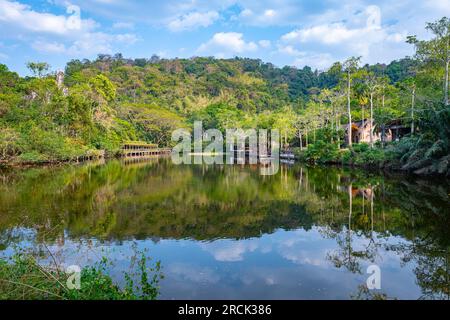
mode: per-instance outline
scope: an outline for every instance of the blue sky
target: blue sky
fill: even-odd
[[[201,56],[231,57],[238,56],[258,58],[278,65],[309,66],[323,70],[336,61],[340,61],[351,55],[362,56],[365,63],[387,62],[413,54],[412,47],[404,43],[406,36],[414,34],[427,39],[430,35],[424,30],[425,23],[450,15],[450,0],[384,0],[376,1],[354,0],[327,0],[311,1],[289,0],[171,0],[159,1],[115,0],[50,0],[44,1],[0,0],[0,62],[21,74],[27,74],[25,63],[29,61],[45,61],[50,63],[53,70],[63,69],[66,62],[75,58],[94,58],[99,52],[112,54],[119,52],[130,58],[150,57],[154,53],[166,58]]]

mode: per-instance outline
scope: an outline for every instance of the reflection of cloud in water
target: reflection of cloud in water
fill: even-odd
[[[285,233],[286,237],[275,241],[276,250],[280,256],[296,264],[305,264],[319,267],[328,267],[328,264],[325,258],[328,249],[332,244],[331,242],[325,241],[317,229],[312,229],[307,232],[303,230],[299,230],[292,232]]]
[[[215,260],[225,262],[235,262],[244,260],[244,253],[252,252],[258,249],[258,244],[256,240],[227,241],[223,240],[219,240],[208,244],[201,244],[202,248],[206,251],[210,253],[214,256]],[[268,248],[265,248],[266,253]]]
[[[172,263],[167,268],[167,272],[173,276],[177,276],[189,281],[201,283],[212,283],[210,284],[216,283],[220,280],[220,276],[214,272],[211,268],[205,267],[200,267],[192,264],[184,263]]]
[[[245,255],[254,252],[260,254],[269,254],[267,253],[277,254],[284,259],[288,260],[296,264],[305,264],[324,267],[327,265],[326,257],[327,249],[333,246],[333,241],[325,241],[317,229],[307,231],[303,230],[289,231],[280,231],[277,236],[271,235],[266,235],[258,239],[252,239],[235,241],[229,240],[218,240],[213,242],[200,244],[201,248],[212,255],[216,261],[225,262],[241,262],[245,260]]]

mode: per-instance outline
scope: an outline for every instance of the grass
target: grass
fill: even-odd
[[[33,254],[21,252],[7,259],[0,259],[0,300],[155,300],[159,294],[159,282],[163,277],[160,262],[156,262],[153,267],[147,268],[148,258],[142,253],[138,253],[138,258],[135,274],[125,273],[125,286],[121,287],[112,280],[107,271],[108,260],[104,258],[95,265],[82,268],[80,274],[80,289],[71,289],[68,282],[70,276],[57,265],[54,258],[52,266],[46,266],[40,265]],[[132,280],[137,278],[138,281]]]

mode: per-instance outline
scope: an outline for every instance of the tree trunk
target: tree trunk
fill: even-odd
[[[315,145],[316,141],[316,128],[314,125],[313,132],[313,142]]]
[[[411,113],[411,135],[413,135],[415,131],[414,115],[415,109],[415,88],[413,88],[412,95]]]
[[[449,104],[449,98],[448,94],[449,90],[449,70],[450,58],[447,58],[445,69],[445,73],[444,90],[444,102],[445,106],[448,106]],[[447,50],[448,52],[448,49]]]
[[[382,148],[384,148],[385,144],[385,120],[386,119],[382,118],[381,131],[381,138]],[[382,104],[382,110],[384,110],[385,105],[385,101],[384,86],[383,87]]]
[[[444,91],[444,105],[447,106],[449,105],[449,98],[448,94],[449,90],[449,74],[450,54],[449,56],[450,48],[450,36],[447,31],[446,55],[445,68]]]
[[[371,93],[370,98],[370,120],[369,127],[370,133],[370,145],[372,149],[374,144],[373,141],[373,106],[373,93]]]
[[[337,137],[338,149],[342,148],[341,147],[340,138],[339,130],[340,126],[340,119],[338,115],[335,116],[337,116],[336,121],[338,130],[337,130],[338,132]]]
[[[352,126],[351,107],[351,101],[350,96],[351,86],[350,75],[350,71],[348,71],[347,86],[347,101],[348,121],[348,146],[351,147],[352,145]]]
[[[309,143],[309,137],[307,129],[305,133],[306,135],[306,142],[305,140],[306,144],[306,147],[308,147]]]
[[[302,152],[303,148],[302,135],[302,134],[300,130],[299,129],[298,134],[300,142],[300,149]]]
[[[330,125],[331,123],[331,133],[332,131],[331,138],[331,142],[333,145],[334,141],[334,135],[336,131],[337,133],[337,126],[335,122],[335,107],[333,103],[332,104],[332,108],[333,112],[331,118]],[[334,122],[334,127],[333,125]]]
[[[284,148],[286,151],[287,147],[287,132],[285,132],[284,137]]]

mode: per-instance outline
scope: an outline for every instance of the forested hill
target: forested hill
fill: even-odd
[[[118,101],[125,102],[155,104],[183,115],[188,115],[212,103],[221,102],[246,112],[260,112],[266,110],[274,111],[287,105],[299,107],[308,99],[309,95],[314,94],[321,89],[335,87],[338,83],[341,75],[332,68],[326,72],[320,72],[309,67],[299,68],[286,66],[281,68],[257,59],[237,58],[227,60],[203,57],[196,57],[189,59],[164,59],[154,56],[150,59],[125,59],[119,53],[113,56],[100,54],[96,60],[73,60],[67,64],[65,82],[69,87],[101,73],[107,76],[117,86]],[[385,75],[394,83],[410,77],[416,61],[406,58],[386,65],[380,64],[363,67],[381,76]]]
[[[442,103],[442,80],[443,68],[432,60],[421,60],[417,58],[407,58],[385,65],[381,64],[359,67],[359,58],[352,58],[343,63],[337,63],[324,73],[309,68],[277,67],[259,60],[243,58],[225,59],[198,57],[187,59],[161,59],[155,56],[149,59],[126,59],[118,55],[100,55],[94,60],[73,60],[66,65],[63,79],[45,63],[29,63],[28,67],[35,76],[23,78],[0,63],[0,163],[36,163],[66,161],[85,156],[94,156],[104,151],[113,156],[125,141],[146,141],[170,147],[172,130],[191,127],[194,120],[202,120],[205,128],[275,128],[281,131],[283,146],[307,147],[305,155],[308,161],[355,161],[354,148],[343,153],[337,150],[346,143],[344,125],[350,121],[369,119],[381,127],[393,120],[409,125],[414,122],[420,133],[391,151],[372,149],[357,160],[363,163],[374,163],[381,165],[394,161],[408,170],[433,167],[428,172],[446,172],[449,160],[448,123],[449,114],[447,105]],[[411,112],[411,97],[415,103]],[[352,83],[350,92],[346,81]]]

